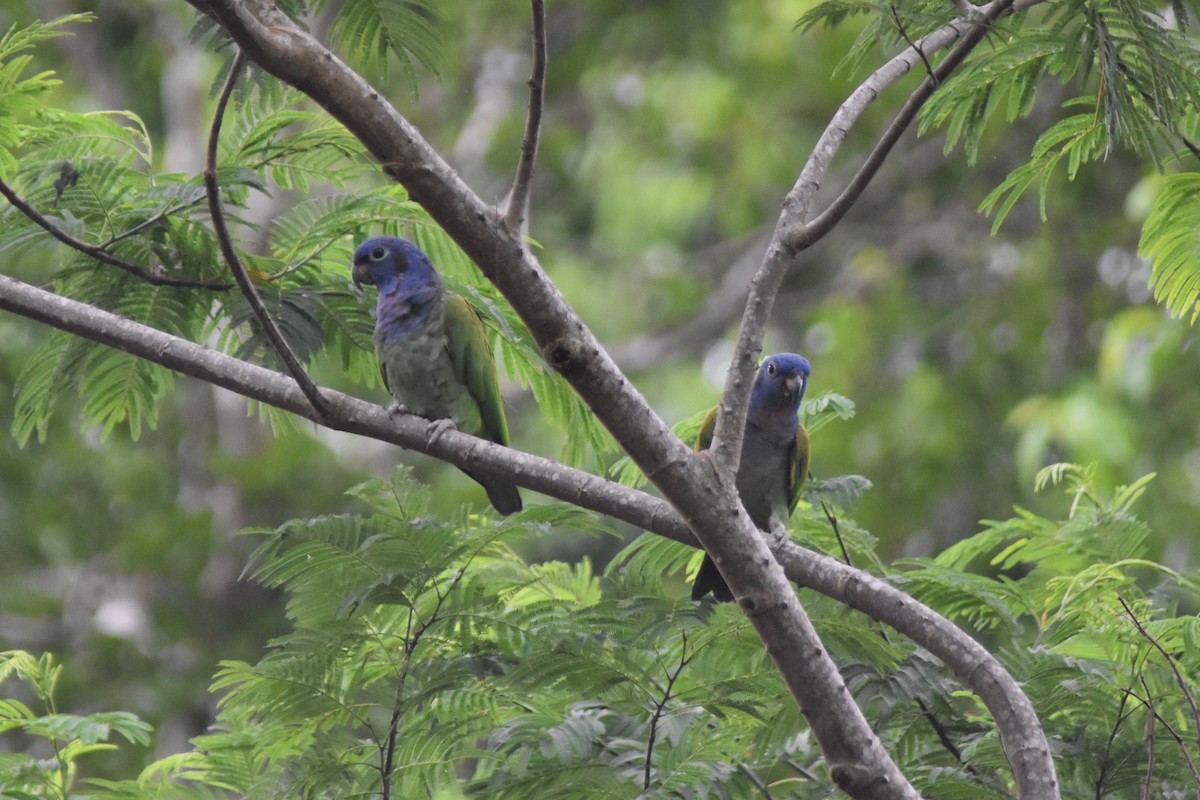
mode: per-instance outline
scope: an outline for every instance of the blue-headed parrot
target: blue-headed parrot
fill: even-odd
[[[736,483],[740,498],[754,524],[761,530],[768,531],[774,518],[786,526],[799,499],[800,491],[809,471],[810,445],[808,433],[797,417],[811,370],[808,359],[792,353],[780,353],[766,357],[759,366],[751,393]],[[706,554],[693,586],[692,599],[698,599],[711,592],[718,601],[733,601],[733,595],[710,556]],[[714,407],[705,418],[695,444],[697,452],[711,446],[718,410]]]
[[[385,385],[397,403],[395,410],[415,414],[432,421],[447,421],[459,430],[506,446],[508,429],[497,381],[495,361],[482,320],[464,298],[446,289],[426,254],[412,242],[396,237],[374,237],[361,244],[353,254],[352,277],[356,284],[373,284],[379,289],[374,337],[375,351]],[[463,471],[483,486],[495,510],[505,515],[521,510],[522,504],[516,485],[506,479]]]

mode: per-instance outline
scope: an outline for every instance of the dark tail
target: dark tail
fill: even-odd
[[[725,581],[720,574],[711,557],[706,554],[693,585],[691,596],[692,600],[698,600],[710,592],[718,602],[732,602],[734,598],[732,593]]]
[[[488,476],[483,476],[463,470],[470,477],[484,488],[493,507],[502,515],[506,516],[521,511],[523,506],[522,500],[516,485],[506,480]]]

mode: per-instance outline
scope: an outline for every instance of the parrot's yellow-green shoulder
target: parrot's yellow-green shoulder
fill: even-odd
[[[508,444],[508,431],[496,375],[495,363],[485,326],[479,315],[462,296],[446,290],[444,297],[445,329],[450,360],[456,375],[478,406],[483,429],[480,434],[484,438],[503,445]]]

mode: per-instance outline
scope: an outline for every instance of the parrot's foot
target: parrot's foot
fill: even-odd
[[[431,422],[427,439],[428,445],[433,445],[446,431],[457,430],[457,426],[452,419],[439,419]]]
[[[389,416],[394,417],[406,414],[412,414],[408,407],[398,402],[394,402],[386,408]]]

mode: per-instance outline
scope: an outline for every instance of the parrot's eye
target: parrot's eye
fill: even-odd
[[[383,246],[379,246],[372,249],[369,254],[369,258],[373,261],[381,261],[387,256],[387,251]]]
[[[775,376],[777,369],[775,364],[772,360],[772,362],[768,362],[766,369],[767,369],[767,374],[771,376]]]

